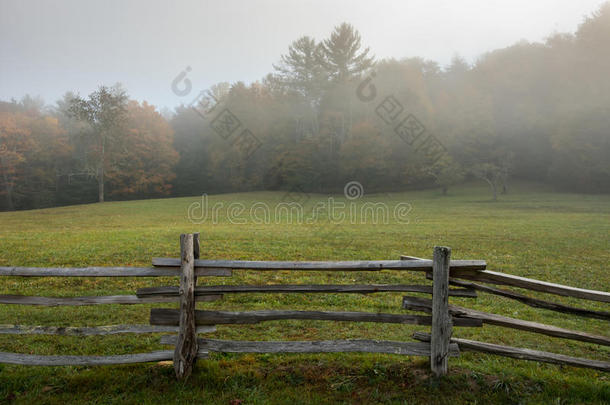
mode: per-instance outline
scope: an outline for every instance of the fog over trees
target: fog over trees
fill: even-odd
[[[488,184],[493,200],[510,191],[511,180],[528,180],[548,184],[560,190],[591,193],[610,193],[610,2],[584,20],[575,33],[554,33],[543,43],[522,42],[483,54],[472,66],[456,55],[449,67],[418,58],[377,60],[354,25],[341,23],[325,38],[286,38],[287,49],[267,75],[256,83],[218,83],[203,93],[194,104],[180,106],[167,115],[148,103],[129,100],[128,91],[119,85],[103,85],[91,95],[79,96],[69,92],[52,106],[35,97],[0,102],[0,210],[14,210],[110,200],[257,190],[300,190],[308,192],[341,192],[347,181],[358,180],[367,191],[396,191],[437,187],[440,193],[450,193],[453,185],[470,180]],[[443,153],[427,153],[423,144],[432,138]]]

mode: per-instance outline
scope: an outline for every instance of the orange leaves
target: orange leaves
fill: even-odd
[[[145,102],[141,104],[135,101],[130,101],[127,108],[128,112],[127,129],[124,136],[119,145],[110,145],[108,150],[112,158],[108,160],[106,171],[107,180],[111,194],[124,196],[133,195],[147,196],[152,195],[168,195],[172,187],[169,183],[175,178],[173,167],[178,160],[178,155],[173,146],[173,131],[163,117],[156,111],[155,107]]]
[[[0,189],[0,194],[10,194],[13,186],[17,182],[21,166],[25,161],[25,153],[32,148],[33,143],[29,127],[30,119],[22,113],[0,112],[0,178],[4,183],[4,187]]]

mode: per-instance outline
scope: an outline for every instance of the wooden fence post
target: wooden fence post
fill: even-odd
[[[200,259],[200,232],[199,234],[198,232],[193,234],[193,256],[195,260]],[[198,277],[194,276],[194,285],[196,288],[197,284],[197,278]]]
[[[181,256],[180,301],[179,335],[175,348],[173,361],[176,375],[178,379],[185,379],[189,377],[192,372],[198,352],[195,313],[195,298],[194,293],[195,285],[194,256],[194,234],[180,234]]]
[[[435,247],[433,259],[433,286],[432,309],[431,346],[431,354],[430,359],[432,372],[438,377],[447,374],[448,370],[449,344],[452,332],[452,322],[448,307],[449,285],[449,270],[451,251],[450,247]]]
[[[193,251],[194,259],[200,259],[200,233],[194,233],[193,236]]]

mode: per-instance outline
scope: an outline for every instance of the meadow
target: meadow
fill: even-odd
[[[435,190],[364,195],[360,200],[347,200],[341,195],[333,196],[338,202],[410,204],[406,222],[333,224],[321,219],[311,223],[234,223],[221,208],[218,220],[197,224],[188,219],[187,211],[200,197],[114,202],[28,211],[0,213],[0,266],[149,266],[153,257],[179,257],[179,233],[201,232],[201,258],[256,260],[325,260],[396,259],[402,254],[430,258],[435,245],[451,246],[453,259],[484,259],[492,270],[590,289],[610,291],[610,196],[560,193],[537,184],[518,183],[493,203],[484,185],[471,184],[450,190],[448,197]],[[0,403],[209,403],[214,404],[401,403],[610,403],[610,375],[603,372],[522,361],[466,351],[450,361],[450,375],[441,381],[431,378],[427,358],[369,354],[278,354],[260,355],[214,354],[198,363],[194,375],[185,383],[177,383],[170,363],[93,367],[31,367],[0,365]],[[409,341],[413,330],[428,331],[427,327],[406,325],[312,321],[275,321],[252,325],[220,326],[211,337],[222,339],[261,340],[380,339]],[[401,313],[401,293],[374,294],[233,294],[213,303],[198,303],[199,308],[227,309],[315,309]],[[75,326],[147,323],[150,307],[175,307],[175,303],[146,305],[113,305],[55,308],[0,305],[0,324]],[[40,354],[119,354],[168,349],[159,344],[159,334],[88,337],[26,336],[0,335],[0,351]],[[134,294],[136,288],[177,284],[177,279],[151,278],[33,278],[1,277],[0,294],[64,296]],[[330,283],[428,283],[421,274],[405,272],[304,272],[300,273],[236,271],[232,278],[199,278],[199,284]],[[610,348],[493,326],[454,329],[454,336],[609,361]],[[450,302],[481,310],[609,336],[608,322],[533,308],[505,298],[480,293],[476,300],[452,297]],[[285,192],[260,192],[209,196],[209,204],[239,202],[249,206],[259,201],[272,206],[287,198]],[[609,311],[607,304],[521,291],[541,298],[585,308]],[[307,205],[324,200],[329,196],[308,194]]]

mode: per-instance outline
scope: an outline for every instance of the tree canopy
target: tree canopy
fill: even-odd
[[[348,181],[358,180],[370,191],[433,187],[450,194],[452,186],[467,179],[489,185],[492,199],[510,191],[510,179],[544,182],[565,190],[596,193],[610,193],[610,36],[610,2],[582,21],[575,33],[555,33],[541,43],[522,42],[483,54],[474,64],[456,55],[447,67],[421,58],[375,60],[355,26],[340,23],[324,40],[303,36],[292,42],[268,75],[253,84],[220,82],[201,92],[197,103],[161,115],[154,106],[130,99],[123,87],[101,87],[85,99],[69,93],[54,106],[45,106],[40,99],[27,96],[20,101],[0,102],[0,209],[20,209],[100,200],[255,190],[298,190],[318,192],[340,192]]]

